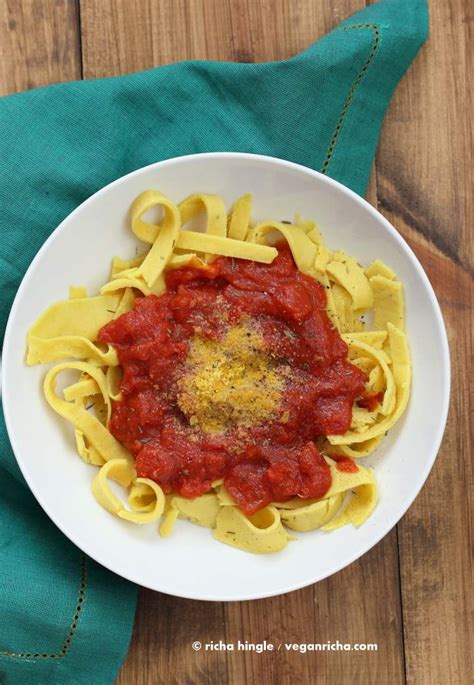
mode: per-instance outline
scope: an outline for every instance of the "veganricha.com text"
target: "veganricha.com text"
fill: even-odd
[[[239,641],[228,643],[221,640],[204,643],[195,640],[192,645],[193,651],[249,651],[258,653],[278,651],[298,652],[303,653],[315,651],[378,651],[378,643],[350,643],[340,642],[339,640],[320,643],[293,643],[289,642],[275,643],[264,641],[259,643],[237,640]]]

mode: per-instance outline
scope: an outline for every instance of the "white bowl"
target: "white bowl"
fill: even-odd
[[[357,559],[388,533],[412,503],[428,475],[439,448],[447,416],[450,385],[449,352],[445,328],[435,294],[419,262],[395,229],[367,202],[332,179],[301,166],[274,158],[236,153],[210,153],[170,159],[138,170],[101,189],[67,217],[41,248],[24,277],[10,313],[3,350],[3,399],[7,429],[19,465],[34,495],[51,519],[73,543],[108,569],[143,586],[177,596],[205,600],[245,600],[281,594],[324,579]],[[348,526],[330,533],[316,531],[300,535],[279,554],[253,555],[214,541],[210,531],[180,520],[169,539],[159,539],[156,524],[140,527],[118,519],[101,508],[91,494],[90,485],[95,470],[76,455],[72,427],[49,409],[42,393],[45,366],[28,368],[24,363],[27,328],[50,303],[67,297],[68,286],[85,284],[92,294],[107,280],[112,256],[134,257],[137,243],[129,228],[128,211],[132,201],[143,189],[157,188],[176,202],[196,191],[220,194],[229,205],[243,192],[254,192],[254,218],[292,219],[296,211],[319,222],[328,246],[346,251],[366,265],[379,256],[394,269],[406,288],[407,328],[413,361],[413,388],[407,412],[374,455],[363,462],[375,467],[381,498],[371,518],[359,529]]]

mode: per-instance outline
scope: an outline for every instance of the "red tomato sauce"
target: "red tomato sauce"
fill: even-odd
[[[384,391],[380,391],[379,393],[365,394],[356,402],[359,407],[367,409],[369,411],[375,411],[382,402],[384,397]]]
[[[299,272],[287,247],[280,245],[278,257],[269,265],[228,258],[217,258],[205,270],[187,267],[169,271],[166,276],[167,291],[161,295],[136,298],[134,309],[101,328],[99,340],[116,348],[123,373],[121,384],[122,399],[114,404],[109,429],[135,456],[137,473],[158,483],[166,493],[174,492],[193,499],[209,490],[213,481],[223,478],[227,490],[246,514],[252,514],[273,501],[284,501],[292,497],[309,498],[322,497],[331,485],[330,469],[315,444],[317,437],[346,432],[351,426],[353,401],[364,391],[365,374],[347,360],[347,346],[333,327],[326,313],[325,288],[313,279]],[[237,325],[243,316],[258,327],[275,370],[286,370],[278,415],[271,420],[250,427],[228,426],[220,433],[206,433],[182,412],[177,401],[177,384],[185,371],[185,363],[193,336],[219,341],[231,325]]]
[[[336,463],[336,467],[339,471],[349,473],[356,473],[359,469],[356,463],[350,458],[343,455],[331,455],[331,459],[333,459]]]

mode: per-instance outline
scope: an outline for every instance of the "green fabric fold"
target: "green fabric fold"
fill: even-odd
[[[425,0],[384,0],[355,14],[302,53],[284,62],[245,64],[195,61],[180,63],[122,77],[60,84],[0,99],[0,329],[2,336],[14,296],[28,265],[49,234],[77,206],[105,184],[140,167],[175,156],[208,151],[243,151],[280,157],[328,174],[362,195],[366,188],[384,114],[394,89],[427,37],[427,6]],[[0,421],[0,570],[0,682],[8,684],[112,684],[129,645],[135,606],[136,588],[87,558],[62,535],[41,510],[24,483],[13,456],[2,417]]]

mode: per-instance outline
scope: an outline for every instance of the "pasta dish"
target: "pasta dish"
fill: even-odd
[[[131,260],[113,257],[110,278],[97,294],[89,295],[83,286],[71,286],[68,299],[53,303],[28,330],[28,365],[58,362],[45,373],[44,390],[48,405],[73,425],[77,450],[84,461],[99,468],[92,481],[92,493],[101,506],[125,521],[141,524],[159,521],[159,535],[169,536],[178,517],[212,529],[215,539],[253,553],[281,551],[293,537],[292,531],[333,530],[347,524],[362,525],[372,513],[378,500],[375,472],[360,461],[373,452],[405,411],[410,393],[411,365],[406,335],[403,287],[392,270],[379,259],[364,268],[353,256],[327,248],[315,223],[296,215],[293,222],[270,220],[252,223],[252,195],[238,197],[229,214],[218,195],[194,194],[177,205],[157,191],[148,190],[136,197],[130,212],[131,230],[149,249]],[[127,500],[121,498],[111,480],[128,489]],[[206,219],[204,232],[191,224],[199,217]],[[154,211],[161,216],[154,222],[144,219]]]

